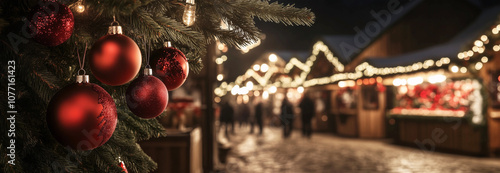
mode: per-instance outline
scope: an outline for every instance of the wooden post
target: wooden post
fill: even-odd
[[[217,155],[216,156],[215,129],[214,127],[215,123],[214,109],[213,102],[213,90],[215,75],[216,70],[214,62],[216,54],[216,43],[212,41],[207,47],[207,53],[203,60],[202,58],[205,70],[205,76],[202,95],[203,99],[203,104],[204,114],[202,117],[202,154],[203,170],[205,173],[209,173],[214,171],[215,160]]]

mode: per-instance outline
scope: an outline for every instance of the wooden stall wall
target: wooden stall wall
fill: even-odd
[[[500,108],[494,108],[492,99],[490,97],[488,100],[487,116],[488,128],[488,135],[489,143],[488,141],[489,154],[493,156],[500,156]],[[495,87],[490,86],[493,81],[491,80],[495,80],[497,76],[491,76],[494,75],[498,75],[498,72],[500,72],[500,54],[496,53],[489,61],[489,62],[484,65],[480,72],[480,76],[483,80],[484,86],[488,88],[489,91],[496,89]]]
[[[363,91],[361,88],[363,87],[358,87],[359,92],[358,97],[361,104],[358,104],[358,117],[359,137],[364,138],[382,138],[386,136],[385,129],[385,118],[386,96],[385,92],[380,92],[376,90],[370,91]],[[363,100],[367,99],[364,92],[376,92],[378,96],[378,107],[375,109],[366,109],[365,101],[364,103]]]
[[[333,91],[331,95],[332,104],[331,105],[331,112],[334,114],[336,127],[336,132],[339,136],[354,137],[358,137],[358,118],[357,109],[350,109],[340,108],[338,103],[336,103],[340,101],[337,98],[339,91],[338,89],[334,91]]]

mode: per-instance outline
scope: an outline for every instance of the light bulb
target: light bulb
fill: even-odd
[[[196,17],[195,13],[196,11],[195,0],[186,0],[186,4],[183,16],[183,22],[186,26],[190,26],[194,24]]]
[[[85,10],[85,6],[84,6],[82,1],[80,1],[82,0],[78,1],[75,3],[74,10],[79,13],[83,13]]]

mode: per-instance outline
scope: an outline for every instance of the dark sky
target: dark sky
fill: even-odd
[[[256,24],[261,31],[266,35],[266,39],[262,41],[261,45],[245,54],[241,54],[239,50],[231,49],[227,54],[229,58],[223,65],[227,75],[225,81],[231,82],[238,76],[242,74],[249,68],[256,58],[260,57],[265,52],[276,50],[286,50],[311,51],[312,45],[317,41],[320,36],[325,35],[355,34],[354,27],[358,26],[362,26],[367,22],[373,20],[369,12],[373,10],[377,11],[388,8],[386,6],[389,0],[287,0],[289,1],[280,0],[279,3],[286,3],[295,4],[296,7],[306,7],[312,10],[315,14],[316,18],[315,23],[312,27],[302,26],[286,26],[279,24],[263,22],[256,20]],[[476,1],[486,6],[499,2],[497,0],[470,0]],[[411,0],[398,0],[403,4]]]

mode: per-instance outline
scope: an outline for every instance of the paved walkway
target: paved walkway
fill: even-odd
[[[484,158],[473,157],[441,153],[438,152],[425,154],[416,148],[406,147],[394,145],[380,140],[370,140],[343,138],[325,134],[313,134],[311,139],[302,138],[298,131],[294,131],[290,139],[283,139],[281,130],[277,128],[265,128],[264,135],[248,134],[248,131],[243,129],[237,130],[236,134],[230,136],[231,142],[233,146],[225,166],[228,173],[238,172],[245,173],[259,173],[263,172],[275,173],[280,172],[293,173],[326,172],[324,173],[345,172],[423,172],[427,173],[440,172],[466,173],[473,172],[500,172],[500,159]]]

